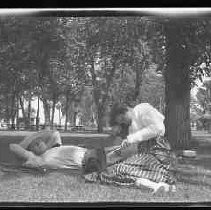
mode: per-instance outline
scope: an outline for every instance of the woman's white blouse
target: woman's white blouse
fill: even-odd
[[[159,111],[149,104],[147,103],[142,103],[134,107],[132,111],[132,122],[130,127],[129,128],[129,134],[127,138],[129,143],[133,143],[143,141],[155,137],[159,135],[165,135],[164,117]]]

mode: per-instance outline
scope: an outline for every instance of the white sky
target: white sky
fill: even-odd
[[[125,12],[144,13],[154,15],[161,15],[161,16],[165,15],[170,16],[174,16],[197,15],[201,15],[208,14],[211,12],[211,8],[209,7],[186,7],[188,8],[180,7],[175,8],[173,7],[167,8],[163,7],[147,8],[128,8],[124,7],[126,8],[21,8],[17,8],[5,9],[7,8],[0,9],[0,15],[7,15],[11,14],[18,15],[24,15],[35,13],[53,11],[57,11],[55,12],[62,11],[71,11],[75,12],[86,11],[93,11],[91,12],[97,11],[95,12],[104,11]]]
[[[200,81],[200,80],[196,80],[198,81],[196,82],[198,86],[195,86],[195,87],[191,89],[191,95],[193,95],[195,97],[197,93],[198,89],[198,88],[202,86],[203,82]],[[203,77],[203,81],[210,80],[211,78],[211,77]]]

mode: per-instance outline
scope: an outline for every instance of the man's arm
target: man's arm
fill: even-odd
[[[34,153],[30,151],[28,151],[21,147],[20,145],[16,144],[10,144],[10,146],[9,146],[11,151],[13,152],[18,156],[22,158],[26,161],[23,165],[27,167],[35,168],[40,167],[44,164],[43,159],[39,156],[34,155]]]
[[[10,144],[9,146],[11,151],[13,152],[18,156],[24,159],[25,160],[27,160],[36,156],[30,151],[28,151],[18,144]]]
[[[55,145],[61,145],[62,143],[60,135],[61,134],[57,131],[41,131],[25,137],[24,140],[19,143],[19,145],[23,148],[27,150],[29,150],[38,155],[42,154],[47,150],[51,148]],[[43,142],[44,143],[46,147],[44,151],[40,150],[37,151],[37,145],[41,143],[39,142]]]
[[[22,148],[27,149],[28,147],[34,139],[34,137],[33,139],[34,134],[32,135],[26,136],[19,144]]]

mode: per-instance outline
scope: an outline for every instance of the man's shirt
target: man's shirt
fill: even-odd
[[[26,150],[19,145],[17,144],[12,144],[11,143],[10,148],[17,156],[21,157],[27,161],[23,164],[23,165],[27,167],[37,168],[41,167],[45,168],[58,169],[68,169],[66,168],[73,169],[78,169],[82,167],[84,156],[87,151],[87,149],[82,147],[74,146],[68,146],[70,145],[65,146],[55,147],[48,150],[44,153],[41,155],[36,155],[32,152]]]

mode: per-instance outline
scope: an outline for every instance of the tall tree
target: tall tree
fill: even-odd
[[[147,102],[151,104],[164,114],[165,112],[165,81],[163,75],[157,73],[157,65],[155,64],[151,64],[148,69],[144,72],[143,77],[143,81],[142,85],[140,89],[139,101],[142,102]]]
[[[199,77],[197,76],[202,74],[203,70],[199,67],[200,61],[205,60],[200,58],[202,58],[206,49],[206,39],[209,32],[204,30],[203,21],[189,18],[185,19],[170,18],[168,19],[162,20],[164,25],[164,31],[166,42],[166,66],[164,74],[166,83],[166,122],[165,120],[166,128],[166,135],[171,143],[173,148],[188,148],[190,144],[191,135],[190,128],[190,95],[191,83],[194,84],[194,80]],[[206,68],[204,72],[207,72]]]
[[[191,136],[190,129],[190,116],[189,112],[190,108],[190,74],[189,67],[191,63],[189,52],[188,48],[182,43],[183,39],[181,39],[181,33],[184,28],[184,23],[179,22],[175,21],[169,21],[165,26],[166,37],[167,41],[167,68],[165,73],[166,85],[166,134],[173,147],[177,147],[181,146],[184,148],[189,146]]]
[[[88,38],[87,42],[87,62],[90,67],[92,86],[93,84],[93,94],[98,113],[98,131],[102,133],[102,122],[109,99],[109,95],[111,95],[112,87],[114,81],[115,75],[117,71],[128,70],[124,66],[129,64],[129,69],[133,69],[136,78],[132,93],[134,101],[139,96],[139,89],[141,84],[143,71],[146,69],[150,58],[149,48],[146,36],[147,22],[140,18],[126,17],[114,18],[116,17],[101,17],[99,18],[91,18],[87,23],[87,34]]]
[[[210,95],[211,85],[210,81],[204,81],[203,85],[199,88],[196,95],[197,101],[197,103],[201,106],[203,114],[205,114],[208,110],[209,112],[209,105],[211,101]]]

